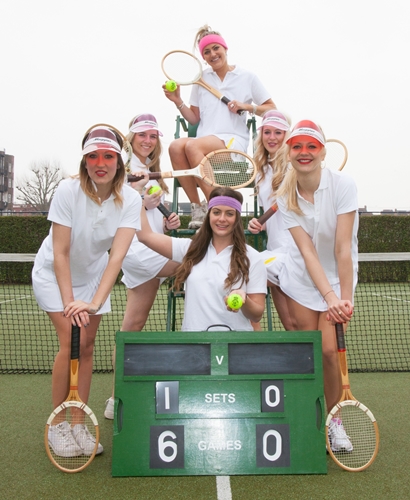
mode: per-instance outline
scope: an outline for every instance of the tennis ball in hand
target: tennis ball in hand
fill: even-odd
[[[156,185],[152,186],[148,191],[148,194],[151,195],[157,192],[161,191],[161,187]]]
[[[243,304],[243,300],[241,296],[241,295],[234,293],[230,295],[227,300],[227,305],[233,310],[237,310],[241,308]]]
[[[166,90],[171,91],[169,92],[174,92],[177,88],[177,83],[173,80],[168,80],[165,85]]]

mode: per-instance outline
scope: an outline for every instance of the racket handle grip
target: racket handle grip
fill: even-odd
[[[336,335],[337,345],[338,351],[344,351],[346,350],[345,337],[344,333],[343,324],[341,323],[336,323],[335,325]]]
[[[72,360],[79,359],[80,347],[80,329],[81,328],[76,325],[72,325],[71,334],[71,358]]]
[[[230,101],[230,99],[225,96],[223,96],[222,95],[221,100],[224,104],[228,105]],[[237,109],[237,114],[242,115],[244,114],[245,110],[239,109],[238,111]]]
[[[258,218],[258,222],[262,225],[263,224],[272,216],[276,213],[278,209],[278,205],[276,203],[268,209],[263,215]]]
[[[132,174],[128,174],[127,177],[128,182],[135,182],[139,181],[143,179],[143,176],[137,176]],[[162,176],[161,172],[150,172],[148,175],[150,180],[155,179],[160,179]]]
[[[164,217],[168,219],[172,212],[171,212],[161,203],[160,203],[157,208],[162,213]]]

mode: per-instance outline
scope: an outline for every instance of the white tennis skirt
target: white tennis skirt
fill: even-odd
[[[59,288],[56,281],[50,281],[41,276],[41,272],[32,271],[32,284],[35,297],[41,309],[47,312],[62,312],[64,309]],[[75,300],[81,300],[85,302],[91,302],[97,290],[101,279],[101,276],[94,278],[84,285],[72,287]],[[110,296],[109,296],[97,314],[103,314],[111,311]]]
[[[130,289],[134,288],[156,277],[161,270],[167,263],[169,259],[153,251],[140,242],[134,239],[128,252],[123,261],[122,268],[124,275],[121,281]],[[159,279],[162,283],[165,278]]]
[[[263,260],[265,267],[267,271],[268,281],[275,285],[280,286],[279,275],[284,264],[284,260],[286,255],[285,251],[283,247],[277,249],[273,250],[266,250],[261,252],[261,256]]]

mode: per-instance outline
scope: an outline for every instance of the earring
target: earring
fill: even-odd
[[[327,161],[323,160],[321,162],[321,167],[322,169],[326,168],[326,162]]]

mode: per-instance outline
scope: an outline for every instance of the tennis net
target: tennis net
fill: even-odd
[[[355,296],[355,312],[347,333],[346,340],[348,350],[349,370],[361,372],[372,371],[410,371],[410,252],[389,254],[360,254],[359,281]],[[58,348],[57,338],[53,327],[46,313],[39,309],[32,292],[30,276],[35,254],[0,254],[0,373],[51,373],[53,361]],[[94,361],[94,370],[100,372],[111,371],[112,353],[116,331],[120,330],[126,302],[126,288],[119,282],[115,286],[111,295],[112,313],[104,315],[97,336]],[[165,331],[172,325],[177,332],[181,327],[183,311],[183,298],[168,298],[169,282],[162,284],[144,330],[149,331],[164,331],[164,340],[173,333]],[[279,331],[283,329],[272,303],[270,314],[266,311],[261,324],[263,330]]]

